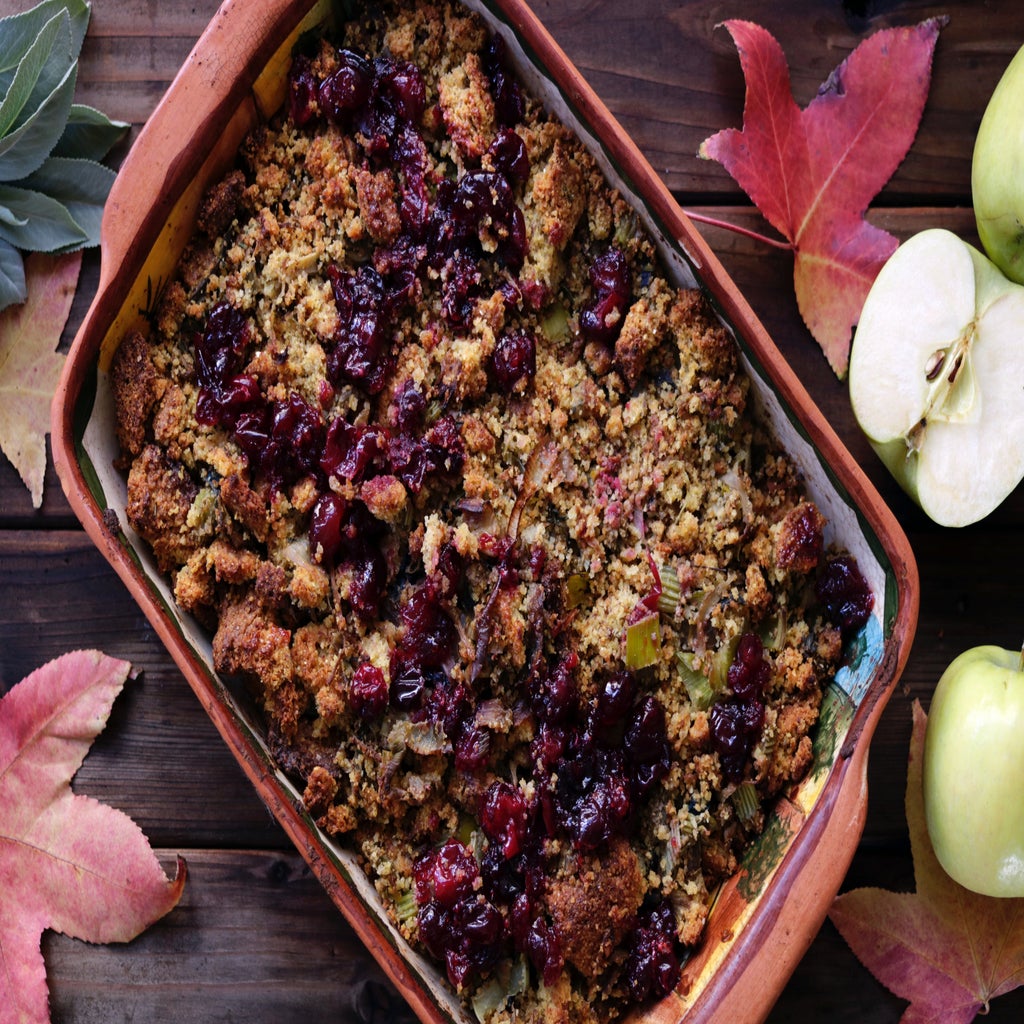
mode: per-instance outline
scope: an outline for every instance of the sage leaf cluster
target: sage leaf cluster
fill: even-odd
[[[130,126],[112,120],[97,110],[74,102],[79,55],[91,12],[86,0],[44,0],[30,10],[0,19],[0,310],[25,301],[27,293],[23,257],[24,252],[64,253],[99,244],[100,216],[116,173],[99,163]]]

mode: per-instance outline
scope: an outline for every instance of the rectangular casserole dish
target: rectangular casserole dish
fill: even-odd
[[[826,540],[854,554],[876,597],[875,611],[826,697],[810,774],[779,806],[739,872],[718,894],[700,951],[687,963],[677,992],[637,1015],[649,1021],[762,1021],[819,928],[853,855],[865,817],[867,749],[873,729],[908,655],[917,613],[917,568],[901,530],[798,382],[737,290],[649,165],[526,6],[518,0],[484,3],[468,2],[503,39],[527,90],[579,135],[611,181],[634,207],[656,245],[674,285],[703,287],[737,341],[754,389],[756,411],[801,468],[810,495],[828,520]],[[272,762],[257,718],[244,698],[213,671],[209,636],[177,607],[147,548],[125,524],[125,479],[113,468],[117,447],[108,377],[111,355],[121,337],[148,309],[190,236],[202,194],[227,170],[244,135],[283,103],[289,54],[298,37],[325,17],[327,0],[272,0],[255,6],[227,0],[132,148],[110,196],[103,224],[101,276],[97,294],[73,346],[53,405],[52,449],[62,485],[89,534],[130,589],[259,793],[367,946],[425,1023],[467,1019],[439,972],[396,935],[354,854],[328,839],[302,810],[301,792]]]

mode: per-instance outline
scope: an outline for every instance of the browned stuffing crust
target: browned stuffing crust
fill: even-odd
[[[421,272],[387,333],[390,371],[375,391],[329,370],[329,358],[352,317],[335,298],[336,275],[380,262],[406,231],[409,172],[367,155],[368,140],[322,117],[313,96],[311,122],[299,129],[283,115],[251,133],[234,168],[202,202],[198,228],[145,331],[126,334],[109,375],[128,486],[127,518],[173,581],[177,601],[211,628],[217,670],[248,681],[281,766],[299,778],[305,805],[320,827],[356,848],[398,927],[413,942],[421,937],[412,879],[429,854],[454,836],[483,861],[497,850],[480,822],[487,796],[505,785],[549,830],[531,854],[547,873],[530,897],[535,920],[558,936],[564,968],[542,985],[519,954],[457,977],[467,998],[507,988],[486,1006],[490,1022],[605,1020],[626,1006],[629,948],[639,916],[661,899],[671,904],[680,943],[697,944],[716,887],[736,866],[764,814],[741,819],[730,797],[738,783],[755,785],[761,806],[808,771],[822,691],[841,654],[840,636],[813,608],[813,580],[823,560],[823,517],[803,493],[796,468],[752,419],[736,346],[699,292],[670,285],[634,213],[607,184],[584,146],[529,99],[515,131],[525,145],[529,172],[512,187],[527,242],[521,268],[504,256],[514,232],[497,217],[479,225],[473,280],[462,316],[451,317],[452,265]],[[201,390],[196,343],[224,303],[245,323],[236,378],[253,381],[266,408],[310,408],[322,431],[336,421],[402,438],[401,403],[414,393],[421,402],[422,436],[437,443],[449,463],[415,483],[399,460],[364,471],[270,470],[232,428],[196,414]],[[430,185],[496,166],[492,145],[501,128],[485,60],[487,36],[477,19],[445,5],[420,4],[347,29],[346,47],[418,63],[425,82],[424,111],[417,125]],[[611,680],[625,673],[629,626],[654,615],[654,656],[628,673],[637,691],[626,719],[652,699],[662,716],[666,763],[619,829],[596,843],[578,841],[564,820],[567,786],[590,787],[543,744],[579,741]],[[726,671],[743,634],[764,637],[764,723],[736,774],[723,767],[708,701],[729,698]],[[426,700],[450,700],[458,720],[396,699],[395,656],[418,628],[409,609],[426,587],[452,627],[443,658],[432,664]],[[628,305],[609,316],[612,341],[596,341],[581,329],[581,315],[596,298],[590,271],[600,253],[623,255],[631,281]],[[350,517],[338,544],[372,542],[357,557],[333,558],[309,532],[327,496]],[[495,379],[495,351],[517,332],[534,339],[536,368],[505,386]],[[573,716],[544,726],[545,702],[560,670],[571,678]],[[326,44],[307,58],[321,79],[338,68],[338,52]],[[356,677],[385,686],[385,704],[368,707]],[[371,569],[384,582],[375,604],[361,590]],[[657,575],[679,588],[656,612]]]

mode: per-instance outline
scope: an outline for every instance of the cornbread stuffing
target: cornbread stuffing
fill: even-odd
[[[520,88],[501,45],[474,15],[442,3],[385,4],[378,14],[301,43],[289,71],[287,108],[246,138],[235,168],[208,192],[179,268],[142,328],[125,336],[110,369],[131,525],[150,545],[181,606],[211,630],[216,668],[248,682],[279,764],[298,779],[307,811],[323,830],[357,850],[400,933],[435,957],[451,983],[485,1023],[603,1021],[672,989],[703,928],[714,893],[762,826],[770,801],[808,771],[822,691],[842,656],[841,630],[814,594],[835,558],[823,546],[824,518],[803,492],[796,467],[752,418],[736,347],[701,293],[672,286],[631,209],[603,178],[585,147]]]

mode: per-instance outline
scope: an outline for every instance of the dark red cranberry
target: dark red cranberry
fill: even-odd
[[[595,783],[592,789],[579,800],[573,809],[573,816],[569,823],[570,834],[576,847],[584,851],[593,851],[600,848],[614,835],[624,833],[632,808],[629,783],[622,777],[609,776]]]
[[[462,326],[468,325],[471,319],[476,300],[482,296],[482,288],[483,274],[476,258],[469,253],[460,250],[456,252],[445,262],[441,271],[441,306],[443,315],[449,323]]]
[[[352,608],[363,621],[368,621],[379,614],[388,581],[387,564],[379,544],[385,528],[359,500],[348,502],[330,490],[318,498],[311,511],[309,531],[309,543],[311,558],[329,568],[340,565],[347,568],[347,597]]]
[[[654,907],[641,913],[629,944],[629,952],[625,969],[625,979],[632,998],[639,1003],[651,998],[659,998],[671,992],[678,984],[681,974],[681,966],[678,953],[678,939],[674,916],[670,904],[663,900]]]
[[[482,894],[475,892],[480,872],[471,853],[455,839],[449,839],[439,850],[418,860],[414,867],[415,896],[419,905],[417,922],[420,939],[431,954],[444,961],[450,981],[460,988],[470,975],[490,968],[501,956],[505,942],[505,928],[503,916]]]
[[[371,719],[380,717],[388,706],[388,686],[383,673],[379,668],[367,662],[360,665],[354,672],[350,682],[350,697],[353,708],[362,718]]]
[[[429,718],[441,726],[447,738],[457,747],[473,711],[472,699],[468,690],[462,680],[454,680],[446,674],[442,674],[433,690],[427,698],[426,711]],[[463,749],[463,758],[472,758],[472,752]]]
[[[258,381],[254,376],[242,374],[254,336],[247,316],[223,300],[211,310],[203,331],[194,337],[196,379],[200,389],[197,401],[197,418],[201,423],[232,428],[241,414],[254,408],[260,398]]]
[[[530,547],[528,555],[528,562],[531,580],[534,582],[540,582],[548,558],[546,549],[539,544],[535,544]]]
[[[542,675],[531,681],[531,702],[536,714],[545,723],[558,724],[567,722],[575,713],[578,707],[577,686],[574,674],[580,660],[575,652],[570,652]]]
[[[564,756],[568,745],[568,738],[565,728],[545,721],[540,724],[537,734],[531,743],[531,755],[543,771],[552,771],[557,766]]]
[[[317,110],[317,96],[319,84],[316,75],[312,72],[311,61],[307,56],[300,54],[294,58],[288,75],[288,109],[291,120],[298,127],[303,127],[315,117]]]
[[[513,72],[509,69],[504,40],[499,36],[493,36],[484,54],[482,63],[491,85],[491,91],[499,124],[510,126],[522,121],[525,111],[525,101],[520,87]]]
[[[498,132],[488,149],[487,153],[494,169],[500,172],[510,181],[525,182],[529,176],[530,164],[528,153],[522,137],[509,127],[502,127]]]
[[[727,672],[728,687],[735,696],[761,700],[771,681],[771,667],[765,659],[763,644],[759,636],[753,633],[745,633],[740,637],[735,657]]]
[[[497,216],[507,213],[514,201],[507,179],[502,174],[484,171],[469,171],[459,179],[449,214],[459,232],[460,236],[467,239],[478,235],[480,228]]]
[[[438,554],[437,562],[432,579],[439,595],[451,598],[455,595],[464,578],[466,563],[465,558],[452,543],[445,543]]]
[[[399,61],[386,71],[386,88],[394,98],[398,115],[407,122],[414,123],[420,120],[426,107],[426,90],[422,75],[418,67],[410,62]]]
[[[364,106],[370,98],[373,81],[373,71],[371,65],[363,58],[350,50],[342,50],[337,53],[339,67],[320,83],[318,91],[318,102],[320,109],[329,121],[340,124],[346,124],[353,112]]]
[[[715,703],[711,708],[708,716],[712,747],[718,754],[724,777],[729,781],[737,782],[742,778],[745,766],[753,749],[760,738],[764,719],[764,705],[757,700],[734,697]]]
[[[399,433],[411,436],[419,434],[424,424],[427,406],[426,399],[412,379],[405,381],[395,392],[389,411],[389,417],[395,428]]]
[[[414,239],[422,239],[430,217],[430,196],[427,181],[428,158],[426,146],[420,133],[410,124],[399,129],[392,148],[395,163],[400,173],[401,194],[400,215],[404,229]],[[425,257],[425,252],[419,253],[415,268],[417,272]],[[412,272],[410,262],[406,260],[406,277]]]
[[[526,251],[525,221],[521,209],[517,206],[508,180],[502,173],[478,170],[466,172],[455,185],[443,181],[438,188],[429,241],[432,265],[438,269],[457,252],[464,252],[476,259],[481,253],[480,240],[484,233],[494,243],[498,257],[512,270],[518,270],[522,265]]]
[[[534,968],[542,978],[545,985],[550,987],[556,983],[563,970],[564,962],[560,939],[556,928],[543,917],[538,916],[531,923],[525,939],[525,950]]]
[[[664,710],[654,696],[647,695],[633,711],[623,737],[623,745],[632,769],[630,776],[634,796],[643,795],[658,781],[666,776],[671,766],[671,750],[667,736]]]
[[[426,667],[418,663],[414,656],[397,646],[392,652],[390,663],[391,686],[390,693],[391,703],[402,710],[416,712],[422,708],[427,694],[441,685],[445,675],[443,669],[436,667]]]
[[[818,565],[823,551],[824,541],[822,529],[824,522],[817,510],[812,504],[804,502],[785,518],[785,528],[781,533],[777,556],[777,563],[782,569],[795,568],[801,572],[810,572]]]
[[[255,376],[240,374],[231,378],[222,384],[200,389],[196,403],[196,417],[198,422],[207,425],[218,425],[230,429],[235,427],[241,418],[259,407],[261,396],[258,380]]]
[[[387,584],[387,565],[382,553],[370,546],[373,542],[369,540],[366,545],[359,544],[356,551],[348,557],[349,573],[348,600],[359,617],[364,621],[370,621],[378,615]]]
[[[463,935],[471,949],[479,949],[498,944],[504,935],[504,920],[498,911],[485,899],[479,898],[463,902],[459,919]]]
[[[607,678],[599,692],[594,712],[594,723],[601,728],[609,728],[624,723],[631,710],[636,689],[634,679],[628,671],[622,670]]]
[[[536,345],[534,337],[528,332],[521,329],[504,333],[497,340],[491,361],[492,370],[499,389],[506,394],[513,393],[522,382],[526,385],[532,382],[536,372]]]
[[[274,490],[279,490],[303,476],[317,474],[324,436],[323,420],[319,409],[309,404],[297,392],[292,392],[286,400],[259,406],[241,413],[234,424],[233,437],[245,453],[254,472],[262,475]]]
[[[337,417],[331,424],[327,432],[319,465],[327,476],[358,482],[386,471],[388,464],[387,458],[388,442],[387,433],[377,425],[351,425],[342,417]]]
[[[487,766],[491,749],[491,734],[489,730],[463,720],[456,729],[457,734],[454,745],[455,765],[457,771],[468,773],[480,772]]]
[[[379,56],[372,61],[372,84],[367,101],[354,111],[352,124],[368,156],[379,159],[389,155],[394,158],[404,132],[415,125],[423,115],[426,103],[426,92],[422,75],[415,65],[386,56]]]
[[[271,444],[268,453],[273,458],[277,475],[286,481],[317,472],[325,436],[323,419],[319,409],[310,404],[296,392],[291,392],[286,400],[274,404],[270,436]]]
[[[432,479],[449,480],[454,479],[461,469],[464,461],[464,450],[458,426],[452,416],[441,416],[422,439],[412,441],[407,438],[400,438],[388,449],[392,471],[413,494],[418,494],[423,488],[427,481]]]
[[[501,956],[504,934],[504,922],[499,912],[483,897],[468,897],[457,904],[449,914],[448,938],[444,956],[448,977],[452,984],[460,988],[470,976],[487,970],[493,966]]]
[[[506,902],[510,903],[508,918],[509,932],[517,949],[521,951],[525,949],[529,931],[535,914],[534,901],[526,891],[522,884],[522,876],[515,872],[511,862],[504,859],[498,851],[495,859],[511,876],[516,875],[517,885],[509,888],[509,898]]]
[[[865,625],[869,618],[874,605],[874,597],[854,558],[847,554],[829,560],[817,581],[815,590],[817,599],[824,608],[830,621],[840,629],[846,639]]]
[[[434,588],[428,583],[414,591],[403,605],[400,614],[404,630],[400,643],[403,649],[414,653],[419,664],[430,667],[441,666],[452,650],[457,637],[455,625],[449,613],[438,599]]]
[[[480,868],[484,892],[493,904],[509,907],[509,927],[514,940],[518,943],[517,924],[521,915],[517,915],[517,908],[521,905],[528,908],[531,902],[525,891],[525,881],[522,869],[523,857],[506,858],[499,843],[488,844],[481,857]],[[527,928],[530,921],[524,921]]]
[[[496,781],[488,788],[481,802],[478,818],[485,835],[493,843],[499,845],[505,857],[510,858],[519,853],[523,847],[527,824],[528,812],[527,804],[520,790],[503,781]]]
[[[590,280],[593,290],[593,298],[580,314],[580,328],[586,339],[606,344],[613,343],[617,337],[630,300],[632,288],[630,271],[624,254],[618,248],[611,248],[596,257],[590,269]]]
[[[470,850],[454,838],[450,838],[437,850],[418,859],[413,869],[417,902],[421,904],[433,901],[443,908],[451,908],[460,897],[466,896],[473,892],[474,884],[479,872],[476,861]]]
[[[389,322],[383,311],[384,284],[374,267],[364,266],[355,271],[345,270],[332,263],[327,270],[339,316],[339,323],[327,355],[328,378],[335,384],[348,381],[362,387],[371,395],[382,390],[392,369],[390,349]]]
[[[419,277],[426,262],[426,247],[416,242],[412,234],[400,234],[390,245],[377,247],[373,254],[373,266],[382,281],[381,308],[386,317],[393,321],[395,317],[408,302],[414,301],[421,288]],[[407,230],[412,231],[407,224]]]
[[[314,561],[330,568],[335,564],[341,546],[343,522],[348,503],[341,497],[333,492],[326,492],[318,498],[312,509],[309,530],[309,544],[310,554]]]
[[[517,206],[513,206],[508,217],[507,233],[499,242],[498,253],[505,265],[514,271],[518,271],[522,268],[528,248],[528,241],[525,218],[521,209]]]

